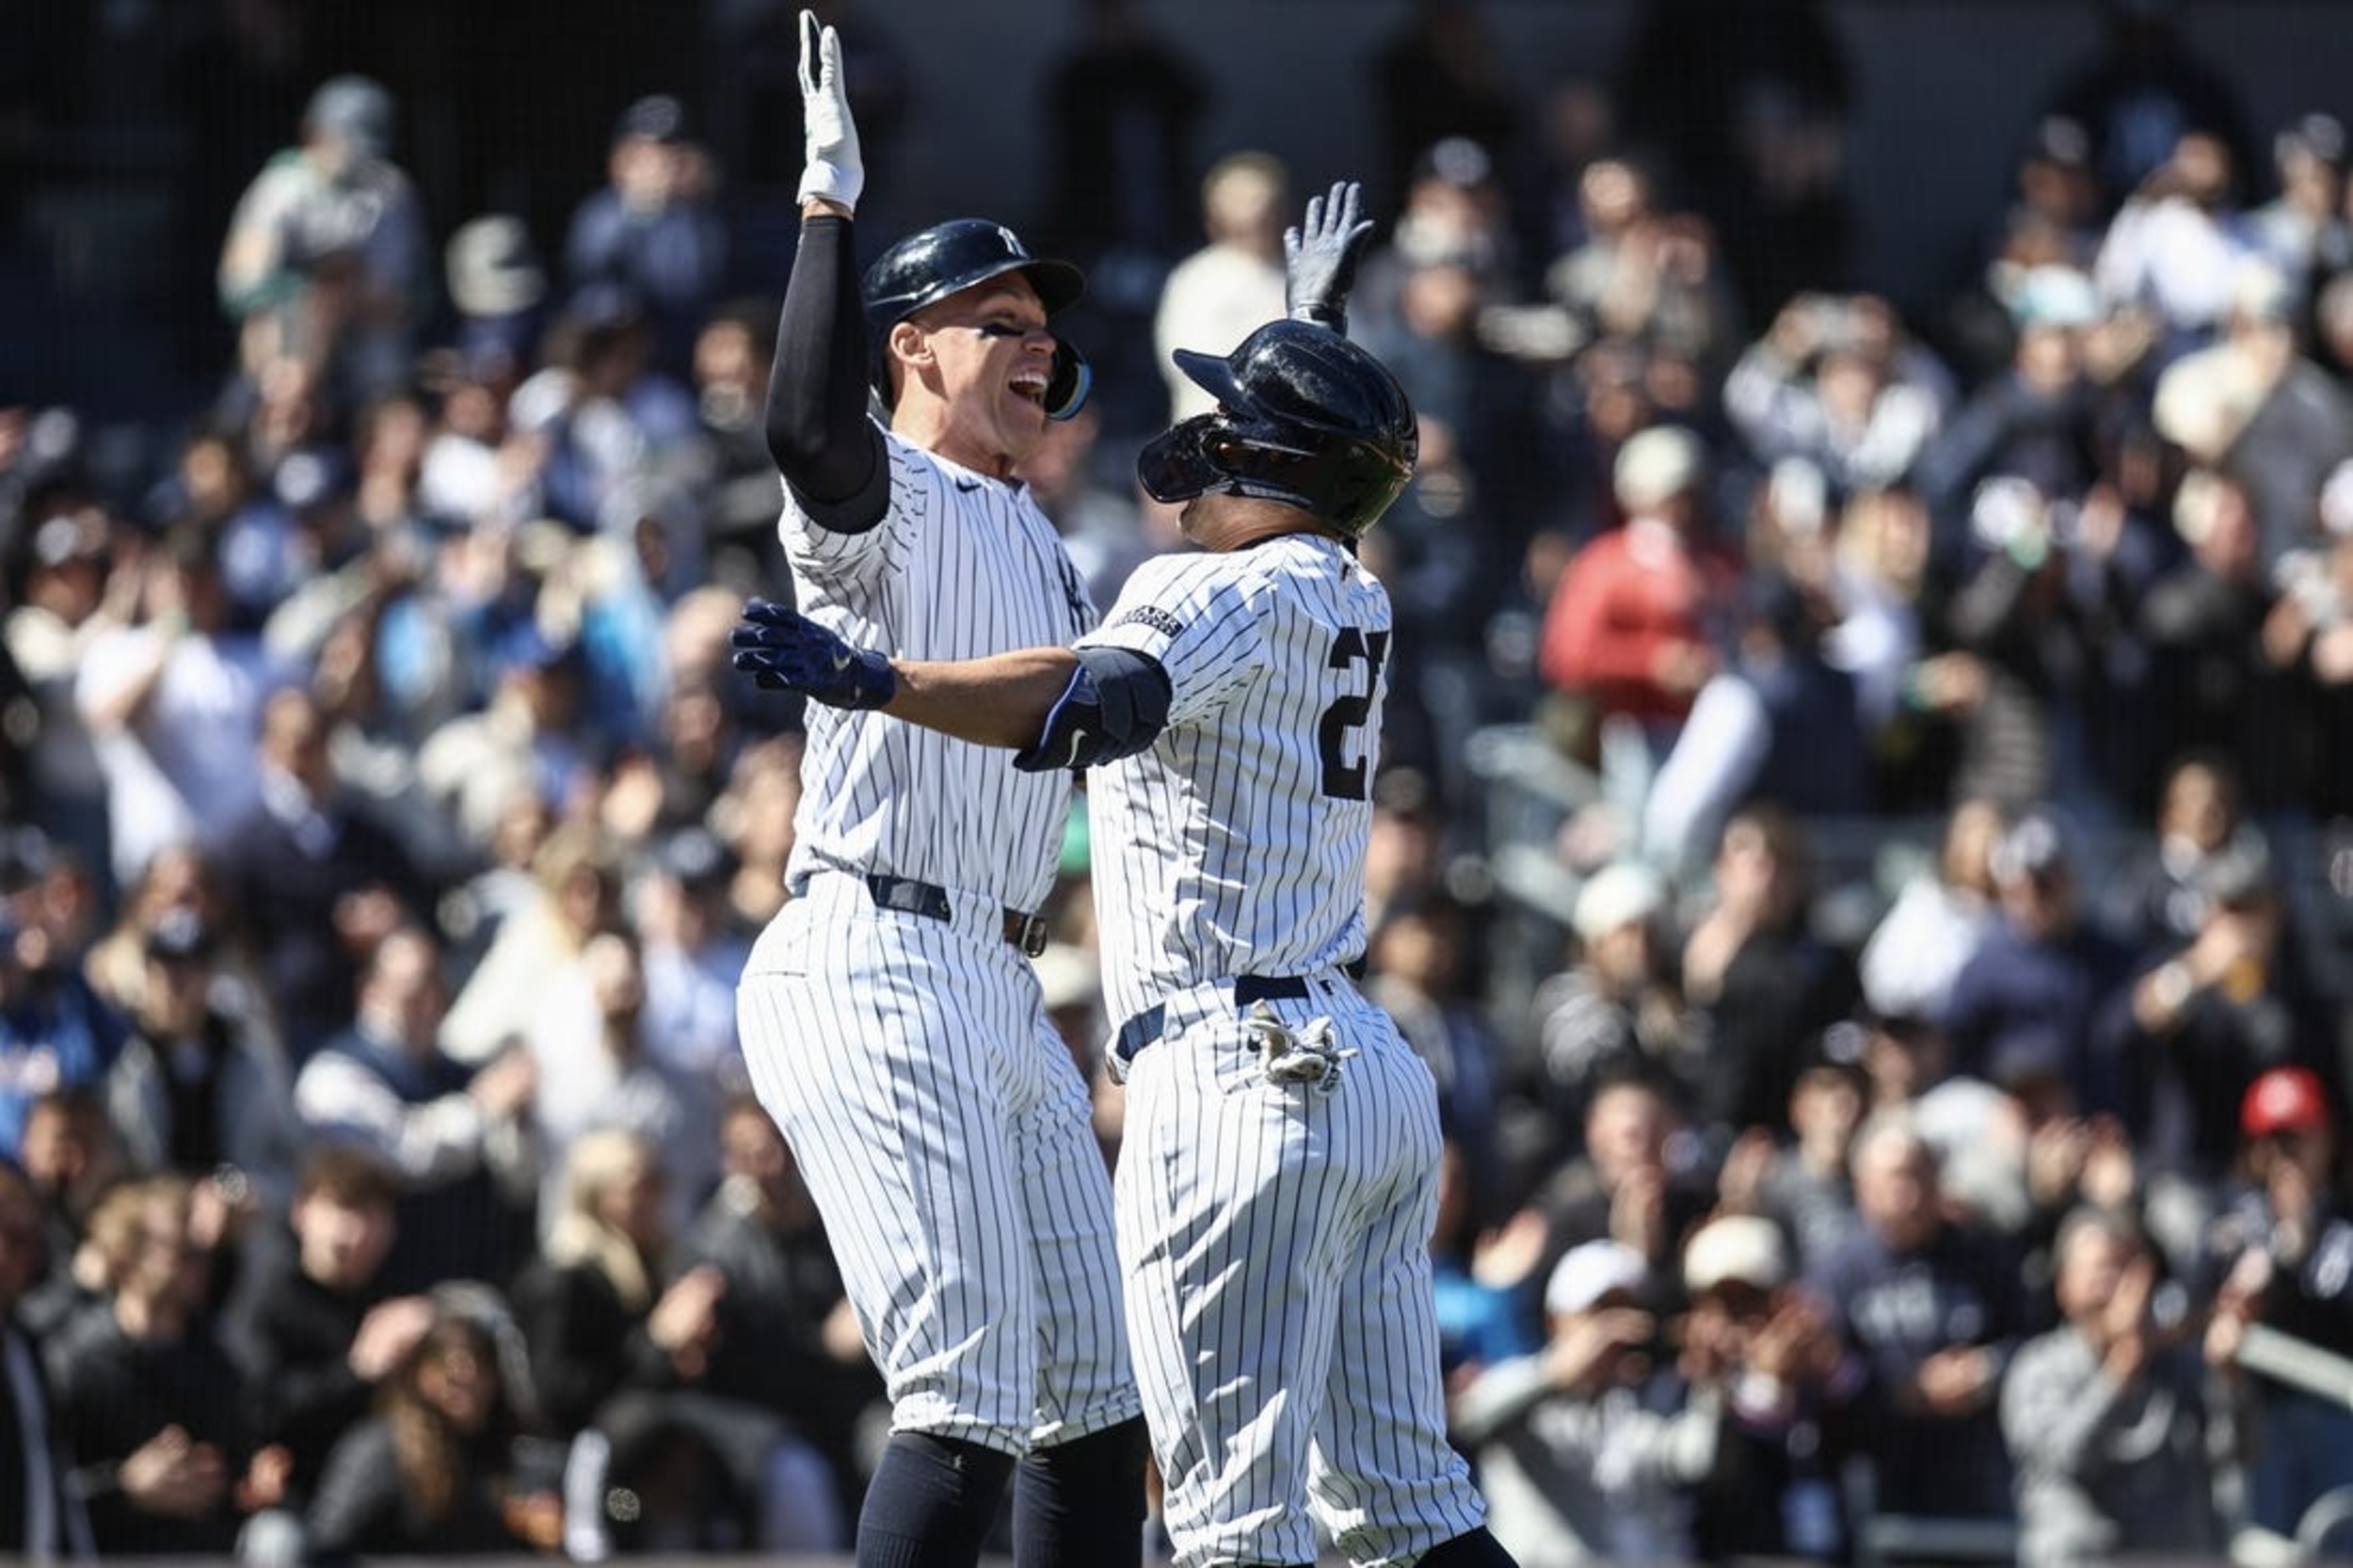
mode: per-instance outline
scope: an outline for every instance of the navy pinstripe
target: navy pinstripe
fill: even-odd
[[[1229,1561],[1292,1562],[1314,1559],[1319,1520],[1356,1564],[1401,1564],[1483,1524],[1484,1505],[1446,1434],[1428,1247],[1435,1209],[1440,1135],[1433,1082],[1426,1067],[1339,969],[1364,950],[1363,877],[1390,607],[1384,588],[1339,545],[1317,536],[1287,536],[1238,552],[1166,557],[1140,568],[1092,642],[1133,648],[1160,661],[1173,682],[1171,725],[1147,752],[1096,772],[1089,785],[1107,1000],[1115,1017],[1163,1009],[1163,1035],[1130,1065],[1116,1206],[1131,1339],[1165,1488],[1164,1514],[1180,1568]],[[1308,997],[1274,1003],[1289,1025],[1328,1016],[1352,1056],[1336,1089],[1270,1085],[1246,1040],[1232,976],[1312,975]]]
[[[1110,1185],[1091,1127],[1087,1089],[1043,1012],[1034,968],[1002,936],[1004,908],[1035,909],[1050,889],[1068,806],[1068,776],[1022,774],[996,753],[877,714],[811,707],[791,878],[803,887],[755,944],[738,994],[741,1032],[755,1087],[798,1158],[831,1237],[870,1352],[888,1379],[895,1431],[930,1432],[1016,1454],[1111,1427],[1139,1412],[1121,1317]],[[957,659],[1072,638],[1093,621],[1093,609],[1050,525],[1021,488],[983,477],[892,437],[892,500],[886,521],[865,536],[828,533],[789,503],[781,525],[800,607],[855,642],[921,659]],[[949,920],[875,907],[868,872],[920,881],[948,890]]]

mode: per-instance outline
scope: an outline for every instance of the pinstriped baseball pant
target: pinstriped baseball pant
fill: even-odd
[[[1342,981],[1318,981],[1309,998],[1273,1004],[1287,1024],[1329,1014],[1351,1057],[1335,1091],[1265,1082],[1230,1000],[1204,1008],[1195,993],[1170,1000],[1167,1034],[1130,1064],[1116,1196],[1129,1327],[1156,1452],[1166,1482],[1164,1516],[1180,1568],[1227,1562],[1303,1562],[1317,1557],[1316,1520],[1357,1564],[1401,1563],[1483,1523],[1485,1511],[1462,1458],[1447,1443],[1429,1256],[1441,1139],[1433,1081],[1384,1014]]]
[[[982,897],[952,893],[952,920],[876,908],[858,880],[820,875],[770,923],[748,960],[739,992],[739,1023],[754,1087],[794,1153],[823,1216],[869,1352],[886,1378],[896,1431],[925,1432],[1017,1454],[1109,1427],[1139,1412],[1121,1317],[1109,1177],[1091,1128],[1088,1093],[1064,1042],[1044,1018],[1032,966],[1002,937],[1000,909]]]

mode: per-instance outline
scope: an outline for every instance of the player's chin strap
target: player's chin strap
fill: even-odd
[[[1260,1057],[1262,1070],[1269,1082],[1279,1086],[1306,1085],[1327,1095],[1338,1086],[1343,1062],[1357,1053],[1337,1045],[1333,1021],[1326,1016],[1316,1016],[1295,1030],[1284,1024],[1268,1002],[1261,1000],[1254,1003],[1241,1021]]]

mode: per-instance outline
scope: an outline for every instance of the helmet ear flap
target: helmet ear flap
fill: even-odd
[[[1086,358],[1073,345],[1057,338],[1049,380],[1044,395],[1044,406],[1048,418],[1057,421],[1065,421],[1075,416],[1084,405],[1092,387],[1092,369]]]

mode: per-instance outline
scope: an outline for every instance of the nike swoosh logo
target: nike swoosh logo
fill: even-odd
[[[966,480],[958,478],[954,481],[955,487],[959,491],[968,493],[976,491],[982,488],[980,480]]]

